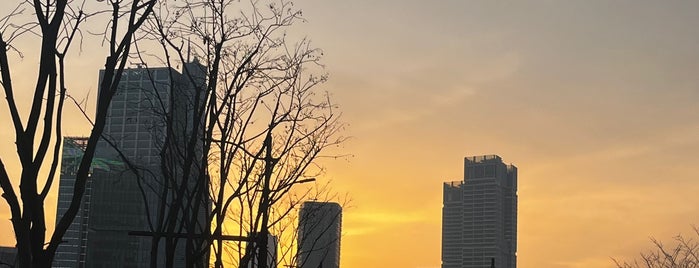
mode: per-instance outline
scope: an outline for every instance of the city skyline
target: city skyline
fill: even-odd
[[[443,1],[437,4],[420,1],[369,1],[347,2],[295,0],[306,20],[288,36],[307,36],[324,51],[323,63],[331,79],[321,87],[331,93],[348,125],[345,132],[353,138],[335,150],[346,158],[323,160],[326,173],[316,177],[319,184],[329,182],[334,191],[351,196],[351,206],[343,212],[342,267],[440,267],[442,182],[461,179],[462,156],[498,153],[521,168],[519,176],[528,180],[519,187],[518,268],[550,267],[557,268],[613,267],[610,257],[627,260],[650,248],[649,236],[668,242],[677,234],[691,234],[699,209],[695,207],[699,173],[694,166],[699,160],[699,83],[696,78],[699,59],[699,18],[694,14],[699,4],[691,1],[636,1],[594,2],[530,1],[507,3],[488,1]],[[98,78],[92,72],[105,64],[101,42],[86,38],[80,53],[72,53],[67,79],[69,88],[78,100],[86,98],[86,110],[93,111]],[[89,123],[73,104],[66,103],[64,136],[79,136],[88,133]],[[11,174],[16,178],[20,168],[13,155],[15,149],[13,132],[0,130],[0,152]],[[33,89],[36,65],[15,67],[17,88]],[[47,229],[51,231],[58,194],[56,185],[47,197]],[[16,43],[25,56],[16,62],[31,62],[35,57],[32,43]],[[0,205],[0,229],[11,230],[9,210],[5,204]],[[0,245],[13,245],[12,231],[0,233]],[[11,122],[3,104],[0,122]],[[15,98],[25,100],[32,96],[20,89]],[[383,247],[396,250],[376,256]]]

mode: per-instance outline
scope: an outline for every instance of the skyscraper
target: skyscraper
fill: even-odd
[[[196,196],[194,187],[186,187],[203,178],[195,170],[184,175],[182,163],[176,158],[181,155],[191,137],[200,138],[202,127],[196,124],[193,101],[196,92],[203,88],[204,67],[196,62],[184,64],[183,74],[168,67],[154,68],[132,68],[124,70],[115,95],[109,105],[103,137],[98,144],[92,165],[88,191],[84,197],[80,212],[73,225],[79,222],[79,235],[66,235],[66,255],[58,251],[54,267],[71,267],[150,267],[152,244],[152,237],[128,234],[134,231],[161,231],[163,226],[170,224],[178,230],[187,229],[183,215],[200,215],[201,220],[196,223],[200,229],[197,233],[205,233],[209,225],[204,219],[209,207],[208,192],[201,194],[202,200],[182,200],[187,207],[178,208],[171,204],[175,198],[170,191],[178,184],[185,185],[187,196]],[[185,267],[185,242],[182,238],[176,247],[171,267]],[[162,215],[174,206],[180,216],[169,223]],[[159,244],[158,267],[165,266],[163,238]],[[187,147],[189,153],[195,154],[194,159],[200,159],[200,141],[197,145]],[[64,189],[62,177],[59,197],[72,193],[72,185]],[[72,147],[64,146],[64,169],[66,156]],[[59,200],[58,217],[62,216],[61,206],[66,205]],[[208,190],[208,186],[195,188],[201,191]],[[104,75],[100,71],[100,83]],[[80,245],[78,251],[73,244]],[[196,161],[197,166],[204,164]],[[170,239],[178,239],[171,235]]]
[[[482,156],[466,157],[464,167],[464,180],[444,183],[442,230],[442,268],[473,268],[490,267],[493,260],[497,268],[516,268],[517,232],[517,168],[512,165],[506,165],[499,156],[493,155]]]
[[[339,204],[331,202],[324,202],[308,201],[303,203],[299,215],[298,244],[298,263],[297,267],[306,268],[339,268],[340,252],[341,224],[342,220],[342,209]]]
[[[83,196],[78,213],[69,227],[63,237],[64,242],[59,245],[56,252],[53,263],[53,267],[59,268],[68,267],[85,267],[85,261],[87,242],[87,225],[91,195],[91,178],[88,178]],[[87,142],[88,137],[65,137],[63,143],[61,169],[59,180],[59,187],[56,224],[68,209],[73,196],[73,188],[78,167],[82,158]]]

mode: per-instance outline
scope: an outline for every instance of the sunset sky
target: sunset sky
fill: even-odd
[[[307,22],[297,25],[293,32],[307,35],[315,46],[322,48],[330,81],[322,86],[341,107],[343,119],[349,125],[344,135],[353,137],[338,150],[352,157],[324,162],[329,172],[319,181],[330,181],[335,191],[351,195],[352,202],[343,215],[342,268],[400,267],[431,268],[440,266],[442,182],[463,179],[463,156],[495,154],[519,168],[518,268],[564,268],[613,267],[612,258],[628,259],[651,247],[649,236],[669,242],[679,233],[691,236],[691,224],[699,224],[699,15],[699,1],[461,1],[371,0],[341,1],[297,0],[294,7],[302,9]],[[74,73],[76,87],[85,87],[85,95],[97,87],[97,71],[103,63],[103,55],[94,55],[85,47],[78,64],[89,73]],[[0,210],[0,245],[13,245],[9,211],[3,200]],[[4,158],[14,152],[12,131],[0,131],[0,152]],[[65,130],[66,135],[86,134],[85,122],[77,122]],[[0,122],[10,126],[3,94]],[[17,73],[30,70],[34,65],[13,69]]]

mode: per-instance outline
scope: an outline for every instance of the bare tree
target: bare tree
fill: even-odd
[[[173,148],[190,148],[177,153],[179,166],[192,166],[191,172],[181,172],[179,179],[163,179],[161,196],[167,196],[171,199],[155,222],[154,228],[154,241],[183,233],[190,237],[206,236],[213,249],[216,267],[223,267],[225,247],[232,244],[239,249],[236,264],[245,267],[255,253],[265,251],[269,230],[292,212],[294,207],[282,205],[296,184],[312,181],[323,172],[317,161],[324,149],[341,143],[344,139],[339,133],[343,126],[327,93],[319,90],[317,86],[326,81],[327,75],[315,73],[321,71],[320,58],[322,51],[313,47],[306,38],[294,43],[287,41],[286,29],[303,20],[300,12],[288,1],[252,1],[247,4],[231,0],[191,0],[161,3],[149,23],[147,39],[159,43],[163,52],[150,51],[140,55],[144,58],[156,59],[168,66],[185,65],[194,60],[206,68],[202,87],[195,93],[191,111],[194,115],[194,125],[203,129],[201,136],[189,135],[188,146],[174,146]],[[193,195],[201,195],[202,181],[209,190],[212,210],[207,217],[211,224],[211,230],[199,228],[189,200],[203,200]],[[201,83],[198,76],[185,67],[184,74],[191,84]],[[194,154],[187,157],[189,149],[201,146],[201,160]],[[234,233],[226,233],[225,223],[235,224]],[[181,222],[181,225],[161,225],[165,222]],[[242,241],[228,243],[232,236]],[[265,254],[259,254],[258,258],[266,258]]]
[[[155,5],[155,0],[144,1],[140,0],[128,1],[110,0],[104,10],[87,13],[84,2],[65,0],[54,0],[46,1],[35,0],[22,2],[6,16],[0,20],[0,77],[15,135],[17,157],[21,165],[20,177],[12,178],[5,165],[6,156],[0,157],[0,185],[12,216],[11,220],[17,244],[19,267],[50,267],[55,253],[68,227],[77,214],[97,142],[103,132],[107,108],[115,92],[134,41],[134,33],[143,24]],[[67,93],[67,81],[65,62],[73,44],[82,37],[81,25],[89,18],[99,14],[109,15],[104,36],[108,49],[104,67],[104,78],[99,87],[98,107],[86,149],[77,172],[73,197],[70,207],[57,224],[47,244],[44,204],[57,170],[61,140],[62,113]],[[31,89],[16,88],[10,66],[21,63],[11,61],[7,52],[40,54],[35,87]],[[14,97],[19,90],[33,91],[33,97],[28,101],[30,109],[24,120],[18,102],[25,101]],[[32,38],[39,43],[39,51],[24,51],[12,44],[21,37]],[[16,192],[16,183],[19,183],[19,197]],[[22,20],[29,17],[34,19]]]
[[[699,242],[695,239],[689,238],[679,235],[674,238],[674,245],[669,246],[656,239],[651,238],[654,249],[650,251],[640,254],[640,258],[629,262],[625,261],[620,261],[613,259],[617,267],[622,268],[694,268],[699,267]],[[699,238],[699,228],[693,227],[695,234]]]

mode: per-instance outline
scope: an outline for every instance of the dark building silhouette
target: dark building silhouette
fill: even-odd
[[[0,246],[0,267],[17,267],[18,263],[17,256],[17,251],[15,247],[8,247]]]
[[[270,234],[268,234],[267,239],[267,251],[266,249],[267,257],[267,263],[266,268],[277,268],[277,261],[278,256],[277,253],[277,249],[279,242],[278,237]],[[255,245],[257,242],[250,242],[253,243],[253,248],[255,248],[255,253],[254,251],[253,256],[247,266],[247,268],[257,268],[261,266],[260,262],[258,258],[259,252],[261,250],[260,246]],[[256,233],[250,233],[247,237],[256,237]]]
[[[342,209],[339,204],[331,202],[324,202],[308,201],[303,203],[299,215],[298,244],[298,263],[297,267],[304,268],[338,268],[340,261],[340,247],[341,233]]]
[[[53,265],[58,267],[149,267],[151,256],[151,237],[130,235],[130,231],[149,231],[158,230],[160,208],[169,206],[172,198],[162,198],[167,180],[185,184],[194,183],[200,176],[194,172],[187,178],[181,174],[182,168],[177,156],[185,147],[190,136],[201,135],[202,127],[196,125],[193,100],[196,93],[203,88],[204,67],[196,62],[184,64],[183,74],[168,67],[150,68],[130,68],[125,70],[109,108],[102,140],[98,143],[91,169],[91,176],[79,215],[71,226],[76,226],[76,232],[69,231],[64,239],[66,243],[60,247]],[[199,216],[200,234],[209,228],[205,218],[209,207],[208,186],[197,188],[203,191],[201,200],[193,200],[188,208],[183,208],[185,214],[195,214]],[[185,267],[185,243],[183,238],[177,245],[173,267]],[[72,177],[62,178],[58,196],[72,197]],[[158,266],[164,268],[164,244],[161,238]],[[70,169],[71,165],[66,165],[65,156],[72,147],[66,146],[64,150],[64,161],[62,168]],[[70,205],[59,201],[58,217],[62,216],[61,207]],[[199,153],[194,159],[200,159],[201,143],[193,148]],[[184,226],[181,217],[175,225]],[[123,158],[127,159],[134,166],[128,166]],[[99,71],[101,84],[104,71]],[[62,174],[68,174],[70,170],[62,170]],[[205,164],[198,160],[197,165]],[[186,189],[195,191],[191,186]],[[168,174],[163,174],[163,170],[167,170]],[[188,196],[195,196],[191,191]]]
[[[499,156],[493,155],[482,156],[466,157],[465,161],[464,180],[444,183],[442,230],[442,268],[477,268],[485,267],[516,268],[517,232],[517,168],[512,165],[506,165]]]

